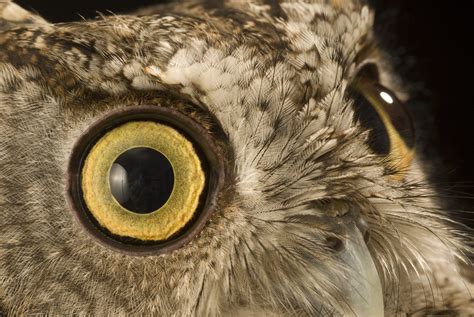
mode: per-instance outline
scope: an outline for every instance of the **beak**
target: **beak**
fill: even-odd
[[[339,254],[340,259],[346,268],[351,268],[346,271],[345,280],[340,281],[348,304],[352,309],[346,312],[343,316],[378,317],[384,316],[384,309],[382,289],[380,279],[371,255],[365,242],[363,236],[355,222],[351,222],[344,224],[348,238],[344,249]]]

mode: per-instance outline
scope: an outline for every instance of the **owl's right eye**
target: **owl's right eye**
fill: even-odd
[[[222,166],[218,151],[207,131],[189,118],[172,110],[156,107],[137,107],[109,115],[98,123],[82,136],[75,148],[71,159],[69,191],[70,199],[76,216],[88,231],[101,242],[108,246],[130,254],[156,254],[175,249],[191,239],[201,229],[212,211],[216,195],[219,190],[222,179]]]
[[[387,167],[392,171],[393,175],[402,175],[411,163],[413,156],[413,151],[415,140],[414,127],[410,116],[405,106],[391,90],[381,85],[378,81],[378,72],[373,64],[367,64],[359,70],[351,85],[350,92],[351,96],[354,101],[355,118],[360,123],[362,127],[369,131],[367,143],[374,153],[387,157]]]

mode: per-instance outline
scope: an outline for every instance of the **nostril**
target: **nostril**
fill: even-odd
[[[333,237],[328,237],[326,240],[326,244],[328,248],[332,249],[334,251],[339,252],[343,250],[344,249],[344,245],[343,241],[339,238],[332,236]]]
[[[364,234],[363,236],[364,240],[365,243],[368,244],[370,240],[370,236],[371,238],[370,233],[368,229]]]

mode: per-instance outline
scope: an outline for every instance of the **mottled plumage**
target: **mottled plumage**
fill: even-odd
[[[355,119],[348,87],[358,67],[369,60],[378,65],[382,84],[395,90],[399,89],[384,54],[378,50],[372,27],[374,13],[361,1],[322,0],[304,1],[255,1],[231,0],[204,3],[197,1],[146,8],[137,15],[108,16],[92,21],[50,24],[7,1],[0,1],[0,306],[8,316],[42,314],[198,316],[229,315],[237,316],[348,315],[365,311],[375,299],[358,296],[349,284],[357,280],[358,273],[341,255],[352,239],[349,222],[370,233],[367,246],[381,282],[386,316],[425,315],[436,312],[462,316],[474,314],[471,283],[457,269],[466,261],[468,236],[457,230],[437,202],[437,198],[416,158],[403,179],[391,179],[383,157],[373,154],[367,144],[367,133]],[[219,194],[218,207],[200,234],[190,243],[167,255],[140,257],[124,255],[97,244],[74,219],[66,198],[66,172],[73,145],[89,126],[110,111],[142,104],[172,107],[204,126],[215,138],[225,154],[226,176],[224,190]]]

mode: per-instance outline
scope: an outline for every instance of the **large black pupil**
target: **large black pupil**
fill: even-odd
[[[109,177],[110,188],[113,196],[123,207],[132,212],[143,214],[150,213],[162,207],[167,201],[172,193],[174,182],[174,176],[172,166],[167,158],[162,154],[154,149],[143,147],[137,147],[129,150],[120,155],[115,161],[112,166]]]
[[[355,114],[354,119],[360,122],[361,125],[364,129],[369,130],[367,144],[371,150],[380,155],[386,155],[390,153],[390,139],[384,123],[383,123],[382,119],[374,107],[363,95],[356,91],[351,90],[351,95],[354,100],[354,106]]]

